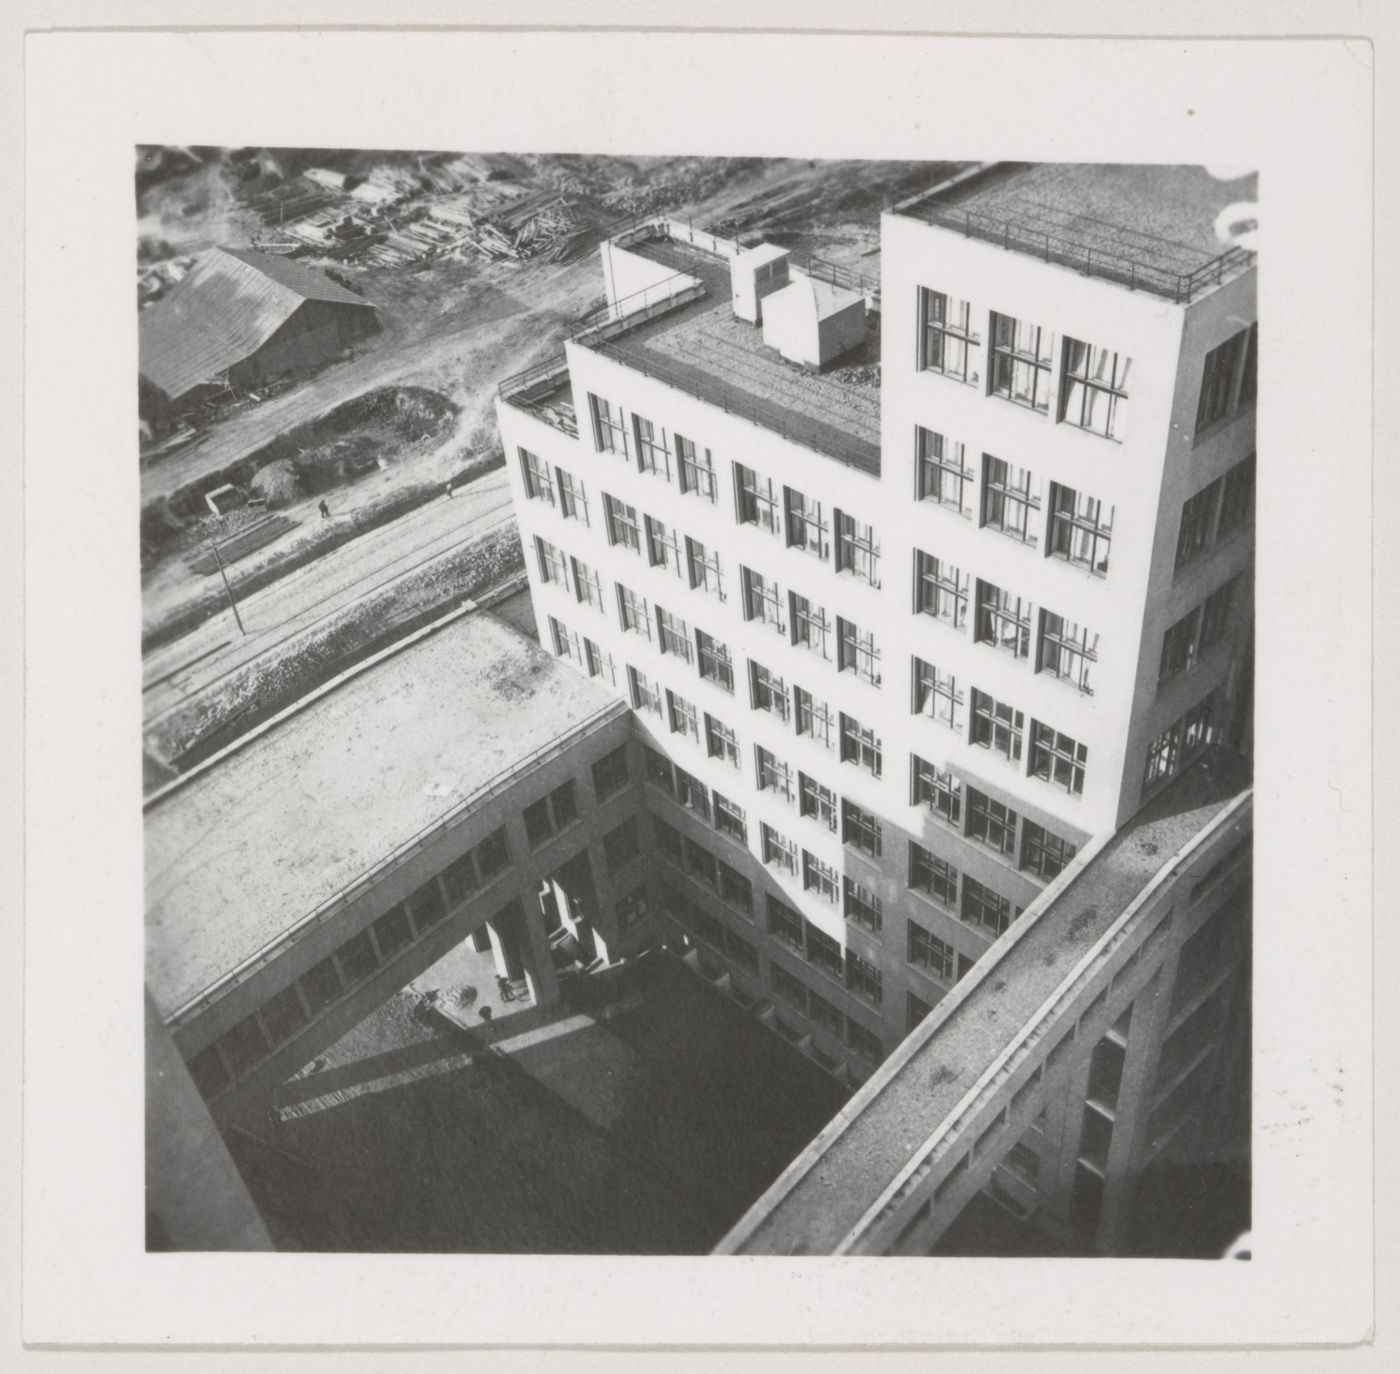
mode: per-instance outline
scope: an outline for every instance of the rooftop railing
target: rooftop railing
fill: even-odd
[[[565,353],[561,352],[535,365],[508,376],[498,383],[498,395],[507,398],[518,398],[557,382],[569,372]]]
[[[1220,284],[1227,275],[1252,263],[1255,254],[1236,245],[1188,272],[1171,270],[1126,253],[1089,245],[974,210],[923,204],[901,211],[925,222],[1074,269],[1086,275],[1117,282],[1133,290],[1144,290],[1181,304],[1189,302],[1197,293]]]
[[[880,281],[878,275],[861,273],[816,256],[792,255],[790,261],[793,268],[812,278],[842,289],[852,290],[871,298],[877,307],[880,300]]]
[[[611,327],[632,328],[670,310],[706,296],[705,284],[690,273],[677,272],[659,282],[602,305],[578,317],[570,323],[569,338],[585,342],[585,336],[615,332]]]

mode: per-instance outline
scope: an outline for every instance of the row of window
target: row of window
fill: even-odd
[[[872,1005],[878,1006],[883,998],[883,975],[879,967],[853,949],[843,949],[842,945],[771,894],[766,895],[766,925],[768,933],[811,965],[844,984],[847,989]]]
[[[741,524],[750,524],[785,537],[787,544],[826,560],[835,548],[835,568],[878,587],[880,542],[873,527],[849,512],[833,509],[827,517],[821,502],[792,487],[778,488],[746,464],[732,463],[736,519]],[[717,470],[711,451],[678,434],[672,434],[633,412],[629,426],[620,407],[589,393],[589,404],[596,449],[634,460],[638,470],[676,481],[681,491],[715,504],[718,496]],[[613,542],[632,542],[625,534]]]
[[[1178,572],[1248,521],[1252,504],[1255,478],[1255,459],[1253,455],[1241,461],[1183,503],[1175,559],[1175,567]]]
[[[1057,421],[1119,441],[1125,436],[1129,401],[1128,382],[1133,360],[1120,353],[1066,336],[1060,349],[1058,388],[1053,377],[1056,335],[1037,324],[993,311],[986,316],[985,341],[988,347],[985,382],[982,377],[984,334],[969,302],[929,288],[919,288],[917,368],[944,375],[1044,415],[1055,399]]]
[[[881,653],[873,633],[862,630],[858,624],[842,616],[830,617],[825,609],[799,593],[790,590],[785,598],[775,580],[741,566],[744,619],[770,625],[776,633],[794,645],[805,647],[823,661],[831,661],[833,644],[838,671],[850,673],[878,687],[881,681],[880,665]]]

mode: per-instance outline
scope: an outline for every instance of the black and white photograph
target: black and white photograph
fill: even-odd
[[[1373,981],[1373,593],[1373,293],[1370,40],[1284,36],[936,34],[554,22],[333,22],[310,0],[265,27],[28,31],[24,51],[22,482],[0,510],[22,538],[23,898],[11,1047],[22,1068],[20,1294],[26,1352],[384,1361],[620,1357],[1039,1351],[1052,1354],[1365,1346],[1376,1323],[1375,1030],[1384,984]]]
[[[951,161],[881,162],[146,146],[137,148],[146,974],[148,999],[147,1210],[151,1248],[662,1254],[1248,1257],[1255,415],[1260,346],[1258,176],[1248,167]]]

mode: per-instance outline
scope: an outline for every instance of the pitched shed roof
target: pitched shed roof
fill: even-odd
[[[285,257],[223,247],[208,250],[168,296],[140,314],[140,374],[173,400],[208,382],[261,347],[307,299],[370,309],[375,308],[361,297],[329,280],[324,274]]]

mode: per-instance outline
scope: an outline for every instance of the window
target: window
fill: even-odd
[[[1084,787],[1087,756],[1087,747],[1042,722],[1033,720],[1031,728],[1030,775],[1063,787],[1073,795],[1081,795]]]
[[[444,869],[441,875],[444,888],[450,901],[457,903],[463,901],[479,886],[474,863],[473,854],[469,851],[455,860]]]
[[[1099,500],[1078,493],[1067,487],[1051,484],[1051,554],[1083,567],[1097,574],[1107,573],[1114,507],[1105,507]]]
[[[925,806],[932,814],[941,818],[956,828],[961,829],[963,782],[954,773],[940,769],[914,754],[911,758],[912,770],[912,804]]]
[[[1092,672],[1097,659],[1098,635],[1079,625],[1051,612],[1042,610],[1040,614],[1040,633],[1037,669],[1067,682],[1086,695],[1093,695]]]
[[[761,709],[786,721],[789,713],[789,704],[784,681],[756,662],[750,660],[751,703],[754,709]]]
[[[670,654],[681,658],[687,663],[691,662],[692,648],[687,623],[658,606],[656,610],[659,648],[663,654]]]
[[[1233,578],[1208,596],[1202,607],[1200,630],[1200,652],[1203,654],[1223,639],[1228,625],[1234,590]]]
[[[954,866],[939,858],[912,840],[909,844],[909,888],[919,891],[950,908],[956,908],[959,878],[959,872]]]
[[[714,825],[717,830],[728,835],[742,843],[746,842],[747,835],[745,811],[739,806],[716,792],[712,794],[714,813]]]
[[[799,953],[804,952],[802,919],[797,913],[770,895],[767,899],[767,929],[769,933]]]
[[[741,583],[744,602],[744,615],[746,620],[759,620],[772,626],[780,633],[786,633],[786,628],[783,623],[781,595],[775,581],[768,579],[746,567],[741,567]]]
[[[651,421],[633,413],[634,436],[636,443],[638,469],[643,472],[650,472],[669,479],[671,454],[667,443],[665,429],[658,429]]]
[[[971,515],[967,491],[973,474],[966,461],[964,444],[947,440],[940,434],[916,425],[917,498],[941,504],[963,515]]]
[[[961,730],[964,694],[957,690],[954,677],[941,671],[920,658],[914,657],[912,661],[913,693],[913,713],[926,715],[955,730]]]
[[[880,777],[882,768],[882,748],[880,740],[873,730],[861,726],[857,720],[843,713],[840,716],[840,757],[843,762],[852,762],[868,769],[874,777]]]
[[[707,551],[706,546],[698,541],[687,537],[686,542],[690,587],[706,591],[721,601],[725,600],[722,584],[720,560],[717,553]]]
[[[662,712],[662,702],[660,688],[649,680],[647,676],[630,665],[627,670],[632,704],[633,708],[639,711],[649,711],[659,716]]]
[[[843,977],[844,969],[843,950],[838,941],[804,920],[804,930],[807,958],[815,966],[833,975],[839,979]]]
[[[1002,854],[1014,856],[1016,849],[1016,834],[1019,817],[1014,810],[969,786],[967,790],[968,816],[967,836]]]
[[[1232,410],[1231,399],[1236,377],[1248,346],[1251,330],[1243,330],[1228,339],[1207,354],[1204,361],[1201,391],[1198,404],[1196,430],[1198,434],[1227,416]]]
[[[734,962],[751,973],[757,974],[759,970],[759,956],[757,948],[750,942],[731,930],[725,930],[724,948]]]
[[[731,656],[728,647],[701,630],[696,632],[699,674],[703,678],[714,683],[724,691],[732,694],[734,690],[734,677]]]
[[[789,765],[779,759],[764,747],[755,745],[755,755],[758,786],[760,790],[772,790],[789,802],[793,799],[792,771]]]
[[[843,879],[844,917],[873,933],[878,933],[882,926],[882,901],[874,891],[863,886],[847,875]]]
[[[571,558],[571,562],[576,598],[581,603],[587,604],[600,612],[605,613],[600,576],[585,563],[576,558]]]
[[[691,876],[709,888],[718,888],[718,868],[716,859],[706,849],[687,838],[684,842],[684,867]]]
[[[559,490],[559,508],[564,518],[578,520],[585,526],[589,525],[588,503],[584,483],[576,479],[561,468],[556,468]]]
[[[1210,743],[1214,737],[1211,724],[1215,706],[1216,692],[1212,691],[1210,695],[1185,715],[1182,724],[1183,746],[1183,755],[1188,758]]]
[[[734,767],[739,767],[739,753],[736,735],[732,729],[707,713],[705,717],[707,751],[709,756],[723,759]]]
[[[1228,469],[1224,476],[1217,538],[1221,538],[1246,524],[1249,518],[1253,495],[1256,458],[1252,456]]]
[[[882,973],[876,965],[853,950],[847,950],[845,957],[845,977],[847,988],[867,1002],[878,1006],[883,1000]],[[874,1053],[879,1053],[878,1047]]]
[[[697,712],[689,702],[668,689],[666,693],[670,728],[672,733],[687,735],[698,741],[699,737]]]
[[[971,327],[969,303],[926,288],[919,288],[919,344],[918,365],[921,370],[931,370],[967,383],[976,383],[979,379],[977,368],[980,340]]]
[[[915,549],[915,609],[942,621],[954,628],[963,628],[966,618],[970,577],[946,561]]]
[[[863,633],[853,622],[837,617],[838,670],[851,672],[878,687],[881,680],[879,669],[880,652],[876,645],[873,633]]]
[[[1010,652],[1015,658],[1029,657],[1031,614],[1030,602],[980,578],[976,584],[976,612],[974,637],[976,642],[987,643]]]
[[[307,1018],[295,986],[291,985],[262,1005],[259,1012],[270,1041],[275,1046],[285,1043],[306,1023]],[[373,927],[381,953],[386,959],[411,942],[413,937],[402,909],[397,907],[376,920]]]
[[[605,493],[603,499],[607,531],[610,545],[623,545],[635,552],[640,553],[640,529],[635,508]]]
[[[557,657],[578,661],[582,661],[582,651],[578,636],[553,616],[549,616],[548,621],[554,651]]]
[[[825,610],[797,593],[791,593],[792,628],[792,642],[806,647],[823,659],[828,658],[827,640],[829,625]]]
[[[646,885],[641,885],[622,897],[615,905],[614,910],[619,933],[624,933],[639,921],[645,919],[649,913],[649,903]]]
[[[1178,674],[1194,666],[1197,658],[1197,632],[1201,608],[1196,607],[1169,628],[1164,634],[1159,669],[1159,687]]]
[[[826,748],[831,748],[833,715],[828,705],[815,699],[809,691],[794,686],[795,729],[798,734],[809,736]]]
[[[663,523],[648,515],[644,517],[648,563],[654,567],[663,567],[680,578],[684,575],[679,549],[678,536]]]
[[[774,534],[779,533],[780,529],[778,502],[772,481],[761,477],[752,469],[742,464],[734,463],[736,487],[737,517],[740,524],[753,524]]]
[[[673,766],[666,756],[648,746],[644,746],[645,772],[646,780],[662,789],[674,798],[675,790]]]
[[[595,795],[599,801],[607,800],[625,786],[629,780],[626,744],[617,747],[594,763],[591,770]]]
[[[775,994],[785,1002],[805,1013],[807,1006],[805,986],[800,979],[774,962],[770,967],[770,984]]]
[[[955,981],[956,953],[952,947],[911,921],[908,925],[908,963],[949,984]]]
[[[475,849],[476,867],[483,882],[489,881],[507,868],[510,862],[508,843],[505,829],[501,827],[483,840]]]
[[[1047,830],[1037,823],[1027,819],[1023,827],[1023,834],[1021,868],[1047,881],[1056,877],[1076,854],[1076,846]]]
[[[971,877],[965,877],[963,883],[962,902],[960,916],[964,922],[984,929],[997,936],[1005,932],[1014,917],[1011,902]]]
[[[808,991],[809,1015],[816,1025],[839,1038],[843,1036],[845,1028],[845,1019],[840,1010],[829,1001],[814,991]]]
[[[548,463],[522,447],[518,451],[524,489],[528,498],[554,505],[554,496]]]
[[[676,800],[684,807],[696,813],[708,822],[710,818],[709,795],[706,787],[693,776],[677,766],[674,771]]]
[[[536,535],[535,542],[541,581],[546,583],[555,582],[564,590],[569,590],[568,560],[558,547]]]
[[[989,695],[974,688],[972,692],[972,713],[971,742],[1001,754],[1012,762],[1021,759],[1024,719],[1023,712],[993,698]]]
[[[750,880],[722,862],[719,865],[719,875],[720,895],[726,903],[747,915],[751,916],[753,912],[753,889]],[[719,812],[717,803],[716,818],[718,824]],[[742,812],[738,813],[742,820]]]
[[[882,851],[882,832],[880,823],[875,816],[848,800],[842,799],[842,842],[851,845],[871,858],[880,858]]]
[[[1038,484],[1031,472],[988,454],[984,454],[981,523],[1033,548],[1038,544],[1038,515],[1041,505]]]
[[[1176,553],[1175,566],[1179,571],[1210,546],[1216,508],[1222,480],[1218,479],[1183,502]]]
[[[799,808],[801,814],[815,819],[833,833],[837,831],[837,801],[835,792],[805,774],[799,774]]]
[[[527,838],[532,849],[537,848],[559,831],[576,820],[578,815],[573,783],[570,779],[553,792],[526,807],[523,816]]]
[[[1168,727],[1153,741],[1148,750],[1145,785],[1149,787],[1175,774],[1180,763],[1181,722],[1177,721]]]
[[[649,640],[651,635],[649,610],[646,600],[620,584],[616,584],[619,612],[619,620],[622,630],[631,631]]]
[[[235,1078],[241,1077],[270,1052],[271,1047],[256,1017],[249,1015],[224,1034],[217,1042]],[[364,933],[337,952],[349,981],[356,982],[372,973],[376,963],[373,949]],[[359,958],[354,961],[355,977],[349,971],[352,960],[345,953],[353,948]],[[366,964],[364,951],[368,951]]]
[[[784,496],[786,512],[787,544],[824,560],[829,554],[829,527],[824,517],[821,503],[792,488],[784,488]]]
[[[761,843],[764,862],[780,869],[794,876],[798,874],[798,847],[765,823],[761,823]],[[770,898],[770,914],[773,905]]]
[[[627,456],[628,450],[627,430],[620,408],[615,408],[609,402],[589,393],[589,402],[596,450],[600,452],[610,452]]]
[[[1238,399],[1238,406],[1255,403],[1257,396],[1258,336],[1258,326],[1257,322],[1249,326],[1244,362],[1242,367]]]
[[[614,874],[641,857],[641,846],[636,818],[629,817],[603,837],[604,854],[609,871]]]
[[[837,511],[836,516],[836,567],[838,572],[848,571],[875,588],[880,586],[878,571],[880,548],[873,526],[861,523],[848,513]]]
[[[650,822],[657,849],[667,858],[677,863],[681,863],[683,856],[683,846],[681,836],[676,829],[658,817],[650,816]]]
[[[695,494],[712,503],[716,498],[716,481],[710,449],[698,449],[694,442],[677,435],[676,440],[679,463],[679,482],[682,493]]]
[[[1050,371],[1053,334],[1037,325],[993,312],[991,316],[991,360],[990,393],[1043,413],[1048,411],[1051,387]]]
[[[1123,355],[1066,337],[1059,414],[1060,421],[1114,439],[1122,439],[1126,428],[1128,392],[1127,381],[1133,362]]]
[[[805,890],[812,891],[823,900],[835,905],[839,898],[839,885],[835,868],[804,850],[802,854],[803,872],[803,885]]]

